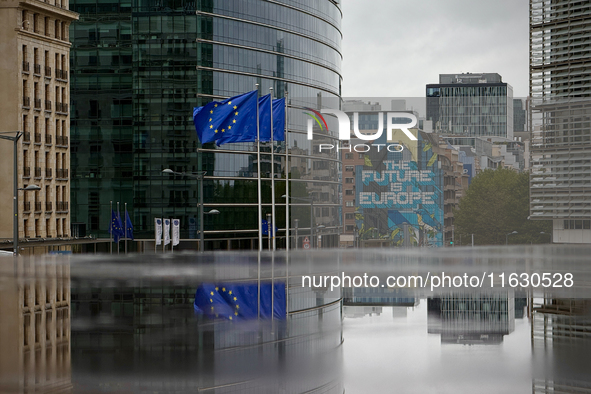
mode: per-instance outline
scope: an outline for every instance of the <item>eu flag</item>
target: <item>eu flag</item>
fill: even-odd
[[[112,210],[112,217],[110,229],[109,231],[112,235],[115,242],[118,243],[120,237],[124,236],[124,232],[120,216],[118,212],[117,213]]]
[[[211,317],[224,318],[231,320],[246,319],[256,319],[258,307],[258,285],[255,283],[239,283],[235,284],[229,283],[223,283],[217,284],[207,283],[199,286],[196,291],[194,305],[194,309],[197,313],[201,313]],[[286,314],[285,282],[275,282],[273,286],[270,282],[263,282],[260,287],[260,317],[266,319],[270,319],[272,314],[277,319],[285,320]]]
[[[124,235],[128,238],[134,240],[133,231],[133,226],[129,215],[127,209],[125,212],[125,223],[126,221],[125,227],[126,225],[125,233]]]
[[[273,130],[272,141],[285,141],[285,98],[273,100]],[[271,112],[270,107],[270,94],[259,98],[259,122],[260,126],[259,133],[261,142],[266,142],[271,141],[271,137],[270,116]]]
[[[220,102],[211,102],[202,107],[194,108],[193,115],[193,120],[201,144],[216,141],[218,146],[224,143],[235,142],[252,141],[256,140],[256,117],[257,91],[253,91],[248,93],[233,97]]]

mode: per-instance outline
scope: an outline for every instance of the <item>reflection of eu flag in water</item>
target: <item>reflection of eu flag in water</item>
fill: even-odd
[[[202,107],[194,108],[193,115],[193,120],[201,144],[216,141],[218,146],[225,143],[234,142],[252,141],[256,140],[256,119],[257,91],[253,91],[242,95],[236,96],[220,102],[211,102]]]
[[[256,283],[239,283],[235,284],[229,283],[225,284],[203,284],[198,287],[195,295],[194,308],[197,313],[202,313],[211,317],[225,318],[230,320],[245,319],[257,319],[258,293],[258,287]],[[286,319],[286,311],[285,284],[281,282],[275,283],[273,287],[269,282],[261,283],[261,307],[260,312],[261,318],[270,319],[272,312],[275,319]],[[274,298],[272,306],[272,290]]]

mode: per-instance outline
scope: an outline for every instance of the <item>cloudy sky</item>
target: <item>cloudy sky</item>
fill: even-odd
[[[528,0],[504,0],[486,1],[464,0],[344,0],[342,4],[343,16],[343,97],[424,97],[426,83],[438,83],[439,73],[498,73],[514,88],[514,97],[525,97],[528,93]]]

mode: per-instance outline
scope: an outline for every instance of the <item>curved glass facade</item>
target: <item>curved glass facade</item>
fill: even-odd
[[[268,143],[261,146],[261,167],[264,216],[271,211],[271,171],[275,172],[276,218],[279,248],[285,243],[285,180],[286,166],[290,175],[290,196],[314,200],[313,225],[321,227],[322,246],[337,246],[340,221],[340,160],[337,153],[319,153],[318,144],[335,142],[335,134],[315,135],[312,142],[306,136],[306,118],[300,107],[339,107],[341,86],[341,11],[338,2],[326,0],[311,4],[298,1],[225,0],[177,1],[133,0],[131,4],[123,4],[126,0],[105,4],[100,0],[78,0],[71,3],[73,10],[81,13],[80,23],[73,25],[72,84],[73,117],[72,132],[72,222],[86,223],[91,234],[108,237],[110,201],[127,202],[137,238],[154,239],[154,217],[173,217],[181,219],[181,239],[198,238],[200,207],[197,179],[161,174],[166,167],[181,172],[206,171],[204,186],[205,211],[217,209],[220,215],[204,215],[206,249],[229,248],[256,248],[258,223],[257,204],[257,156],[255,143],[227,144],[217,148],[214,144],[201,145],[196,136],[191,117],[192,107],[253,90],[258,82],[261,96],[267,94],[272,86],[278,99],[288,93],[288,142],[277,142],[273,148]],[[293,200],[290,227],[298,225],[302,236],[310,235],[310,202]],[[289,165],[286,165],[286,144],[289,152]]]

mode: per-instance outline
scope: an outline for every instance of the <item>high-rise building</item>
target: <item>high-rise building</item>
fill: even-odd
[[[532,107],[531,167],[532,173],[530,180],[530,217],[534,219],[553,220],[553,241],[557,243],[591,243],[591,237],[591,103],[591,57],[588,36],[591,32],[591,4],[579,1],[553,1],[531,0],[530,5],[530,92]]]
[[[316,224],[323,224],[323,245],[337,244],[340,209],[338,173],[341,161],[336,153],[329,155],[315,149],[321,136],[309,141],[306,136],[306,115],[296,106],[337,106],[341,88],[341,9],[338,1],[325,0],[308,5],[283,2],[215,0],[131,3],[121,0],[106,4],[72,0],[72,9],[80,13],[80,22],[72,26],[73,54],[72,99],[73,221],[86,224],[89,233],[108,238],[110,201],[128,203],[136,238],[154,239],[154,217],[173,217],[181,219],[181,239],[197,238],[200,226],[198,186],[195,178],[161,174],[166,167],[179,172],[205,172],[204,191],[205,212],[216,208],[220,215],[204,215],[206,248],[255,248],[258,228],[256,143],[240,143],[221,145],[199,143],[191,120],[192,108],[208,102],[254,90],[257,82],[262,96],[273,86],[275,98],[289,93],[289,142],[275,143],[273,163],[269,143],[262,147],[261,167],[263,198],[263,215],[271,211],[271,162],[274,167],[278,227],[285,229],[285,168],[290,173],[291,195],[314,199]],[[304,201],[294,202],[291,219],[299,218],[301,227],[308,216]],[[285,160],[285,145],[293,152],[288,166]],[[283,229],[278,235],[282,244],[285,234]],[[321,138],[334,139],[330,134]]]
[[[4,186],[0,191],[0,205],[4,208],[0,212],[0,238],[13,239],[13,171],[17,171],[18,189],[34,185],[41,189],[34,191],[19,191],[18,222],[18,238],[56,239],[70,236],[69,202],[70,198],[69,165],[69,145],[68,141],[70,125],[69,112],[69,24],[77,18],[77,14],[68,10],[68,0],[54,0],[42,1],[34,0],[29,1],[12,1],[0,3],[0,45],[2,56],[0,60],[0,130],[4,136],[15,138],[21,133],[16,146],[17,162],[15,167],[13,159],[15,145],[9,140],[0,140],[0,162],[3,169],[0,173],[0,181]]]
[[[434,130],[439,133],[461,137],[465,139],[461,145],[474,145],[474,137],[498,136],[513,139],[513,96],[512,87],[507,83],[503,83],[501,75],[494,73],[483,73],[479,74],[467,73],[465,74],[439,74],[439,84],[430,84],[426,85],[427,109],[427,120],[432,121]]]

